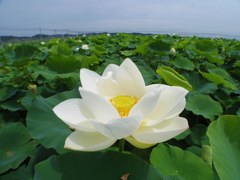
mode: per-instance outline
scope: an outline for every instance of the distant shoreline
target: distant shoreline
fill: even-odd
[[[119,33],[133,34],[140,35],[156,35],[158,34],[165,35],[163,34],[173,36],[173,35],[182,36],[195,36],[205,38],[220,38],[236,40],[240,40],[240,35],[227,35],[221,34],[203,33],[189,33],[185,32],[173,33],[163,32],[159,33],[152,31],[153,32],[149,32],[145,31],[147,32],[91,32],[79,34],[56,34],[52,35],[44,34],[38,34],[31,36],[20,36],[8,35],[0,36],[0,42],[18,41],[27,40],[44,40],[52,38],[60,38],[73,37],[87,35],[94,35],[105,34],[109,33],[113,35]]]

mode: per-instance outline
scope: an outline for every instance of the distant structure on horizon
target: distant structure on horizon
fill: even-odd
[[[33,36],[15,36],[9,35],[11,36],[0,36],[0,42],[16,41],[29,40],[44,40],[52,38],[63,38],[70,37],[83,36],[84,34],[89,35],[108,34],[108,33],[113,35],[119,33],[126,33],[124,32],[110,32],[112,33],[106,32],[84,32],[86,33],[76,34],[72,34],[68,33],[64,34],[55,34],[51,35],[45,34],[37,34]],[[240,35],[224,35],[218,34],[200,33],[189,33],[185,32],[177,33],[171,33],[163,32],[159,33],[152,31],[154,32],[125,32],[128,34],[144,35],[165,34],[171,35],[171,36],[175,35],[180,36],[196,36],[206,38],[216,38],[233,39],[240,40]]]

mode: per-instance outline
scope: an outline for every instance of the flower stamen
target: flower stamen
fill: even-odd
[[[110,99],[110,101],[115,108],[116,108],[119,113],[120,117],[127,117],[132,107],[137,103],[139,99],[137,97],[124,95],[119,95],[121,96],[117,96]]]

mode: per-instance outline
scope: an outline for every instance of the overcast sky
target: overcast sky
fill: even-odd
[[[234,35],[240,35],[240,0],[37,0],[0,0],[0,35],[31,35],[40,33],[40,28],[43,33],[49,34],[70,32],[103,31],[114,32],[118,31],[135,32],[163,32],[176,33],[180,32],[201,33],[206,33]]]

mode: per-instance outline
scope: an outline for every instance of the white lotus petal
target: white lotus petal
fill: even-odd
[[[106,137],[101,134],[97,132],[91,133],[93,132],[86,132],[78,131],[74,131],[73,133],[68,136],[65,142],[65,146],[64,147],[68,149],[83,151],[96,151],[105,149],[111,146],[115,143],[116,139]]]
[[[186,99],[184,98],[180,101],[179,101],[173,109],[170,110],[172,111],[168,111],[170,112],[166,114],[167,119],[170,119],[179,115],[184,109],[186,105]]]
[[[96,84],[98,78],[101,77],[100,75],[95,72],[92,71],[87,69],[81,69],[80,72],[80,77],[81,83],[83,88],[87,90],[92,92],[97,93]]]
[[[110,64],[105,70],[103,74],[103,76],[109,76],[110,73],[113,80],[114,79],[116,83],[117,83],[120,90],[123,94],[124,95],[134,96],[141,97],[145,94],[145,86],[143,81],[142,83],[142,78],[141,73],[139,78],[139,71],[134,68],[136,68],[135,64],[134,67],[130,62],[130,60],[125,61],[127,62],[124,61],[120,67],[116,65]],[[129,67],[125,67],[128,65],[129,65]]]
[[[125,85],[128,90],[128,91],[136,93],[135,94],[135,96],[142,97],[145,93],[146,92],[145,87],[145,83],[143,78],[140,72],[135,64],[128,58],[124,60],[124,61],[120,66],[120,68],[124,70],[128,75],[130,78],[131,76],[131,80],[130,84]],[[137,88],[137,92],[136,90]]]
[[[152,126],[157,124],[162,121],[166,119],[170,119],[171,118],[179,115],[185,107],[185,97],[188,92],[186,89],[180,87],[176,87],[172,86],[172,87],[169,86],[168,88],[164,87],[160,97],[159,100],[158,104],[150,116],[148,120],[144,120],[145,125],[148,126]]]
[[[130,80],[132,81],[123,81],[120,83],[119,83],[121,86],[122,92],[125,92],[123,93],[130,96],[134,96],[140,98],[145,94],[145,88],[143,87],[139,87],[136,82],[133,81],[135,80]],[[118,82],[120,82],[119,80]]]
[[[123,94],[123,92],[121,92],[121,90],[118,84],[112,77],[112,73],[110,73],[105,76],[101,77],[97,80],[97,84],[96,85],[98,93],[103,96],[107,97],[111,97],[116,96],[120,94]]]
[[[131,144],[136,147],[141,149],[145,149],[155,145],[156,144],[148,144],[140,142],[133,138],[134,137],[129,136],[129,137],[124,138]]]
[[[124,95],[132,95],[127,89],[126,91],[126,86],[128,89],[128,84],[131,83],[132,80],[126,72],[118,66],[113,64],[111,64],[107,66],[103,73],[103,76],[101,77],[108,77],[110,76],[113,82],[114,81],[117,85],[115,86],[119,87],[119,89],[118,91]],[[118,94],[118,95],[122,95],[119,94]]]
[[[165,89],[170,87],[170,86],[162,84],[152,84],[145,87],[146,89],[147,94],[149,92],[157,89],[161,87],[161,90],[165,90]]]
[[[143,88],[144,86],[145,88],[145,83],[142,75],[137,67],[131,60],[132,59],[126,58],[122,64],[121,63],[120,68],[126,70],[124,71],[128,73],[127,74],[136,82],[134,83],[138,83],[138,86]]]
[[[141,115],[144,118],[148,116],[155,108],[159,100],[160,95],[161,93],[161,89],[159,88],[150,92],[143,96],[140,100],[130,111],[129,116]]]
[[[83,44],[82,47],[83,50],[88,50],[89,48],[90,47],[86,44]]]
[[[94,127],[89,119],[93,118],[93,116],[89,110],[86,106],[82,99],[72,98],[74,99],[69,99],[62,102],[57,105],[53,108],[54,113],[65,123],[69,125],[71,128],[76,129],[81,129],[85,131],[89,131],[94,132],[96,131],[95,127]]]
[[[119,114],[112,104],[108,101],[102,97],[89,91],[84,90],[83,88],[79,88],[80,93],[83,99],[83,100],[91,112],[95,117],[95,119],[99,120],[100,121],[105,122],[111,119],[119,118]]]
[[[147,127],[142,126],[133,134],[132,135],[136,140],[143,143],[152,144],[163,142],[168,140],[176,136],[181,133],[187,129],[188,129],[188,123],[186,119],[184,118],[179,117],[175,117],[175,118],[170,119],[163,122],[157,125],[158,126]]]
[[[97,131],[93,124],[91,120],[87,120],[85,121],[73,126],[70,126],[72,129],[77,130],[88,132],[97,132]]]
[[[136,131],[141,123],[141,120],[142,118],[138,116],[132,116],[134,117],[129,117],[116,119],[112,119],[107,122],[103,123],[99,121],[93,121],[93,123],[96,129],[103,134],[108,137],[111,137],[117,139],[121,139],[126,137],[130,135],[135,131]]]
[[[185,98],[183,99],[176,104],[173,108],[169,110],[169,112],[159,116],[160,117],[155,117],[151,116],[143,120],[143,124],[146,126],[153,126],[158,124],[164,121],[165,120],[167,120],[177,116],[183,111],[186,105],[186,100]]]
[[[104,77],[107,76],[111,75],[111,77],[115,80],[117,80],[121,74],[122,75],[124,76],[121,78],[128,80],[130,80],[127,78],[129,78],[120,67],[114,64],[109,64],[105,69],[102,76]]]

